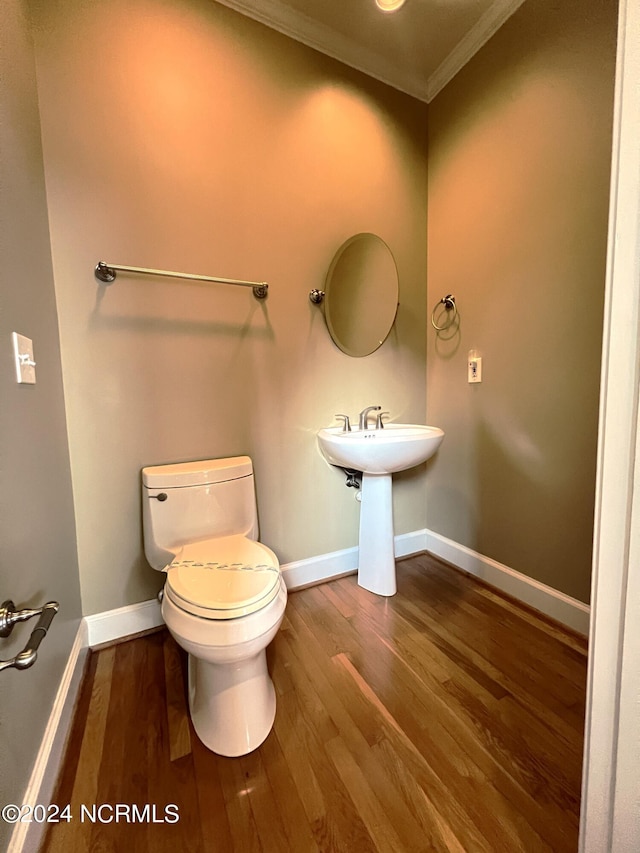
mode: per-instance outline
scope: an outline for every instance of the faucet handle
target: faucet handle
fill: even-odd
[[[388,415],[390,415],[389,414],[388,410],[384,412],[379,412],[376,417],[376,421],[375,428],[378,429],[383,429],[384,425],[382,420],[383,416]]]
[[[351,427],[350,422],[349,415],[343,414],[336,414],[334,418],[340,418],[344,420],[343,428],[343,432],[347,432],[351,431]]]

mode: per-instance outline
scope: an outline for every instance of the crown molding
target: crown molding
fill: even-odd
[[[426,86],[426,101],[430,102],[453,78],[489,40],[506,21],[526,0],[496,0],[475,25],[461,40],[447,57],[430,77]]]
[[[285,6],[276,0],[217,0],[218,3],[234,10],[338,61],[407,94],[426,102],[427,92],[426,81],[386,60],[373,51],[368,50],[357,43],[305,14]]]
[[[236,11],[285,35],[417,99],[427,103],[444,87],[522,4],[526,0],[496,0],[429,78],[425,80],[416,73],[389,62],[378,55],[300,11],[291,8],[276,0],[216,0],[221,4]]]

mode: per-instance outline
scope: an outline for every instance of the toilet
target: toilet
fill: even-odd
[[[197,735],[210,750],[222,756],[240,756],[255,750],[267,737],[274,723],[276,702],[274,686],[267,670],[266,648],[276,634],[284,617],[287,593],[276,555],[258,540],[258,526],[252,461],[247,455],[230,458],[146,467],[142,471],[144,551],[152,568],[166,573],[161,613],[173,638],[188,654],[188,685],[190,714]]]

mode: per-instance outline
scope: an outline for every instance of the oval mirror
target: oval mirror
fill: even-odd
[[[362,357],[374,352],[386,339],[394,323],[398,305],[398,274],[394,258],[387,244],[379,237],[371,233],[360,233],[347,240],[338,250],[330,266],[325,283],[325,318],[332,339],[341,350],[354,357]]]

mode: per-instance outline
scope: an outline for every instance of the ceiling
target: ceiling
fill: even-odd
[[[525,0],[407,0],[404,6],[394,13],[382,13],[373,0],[217,0],[233,9],[421,100],[429,102]]]

